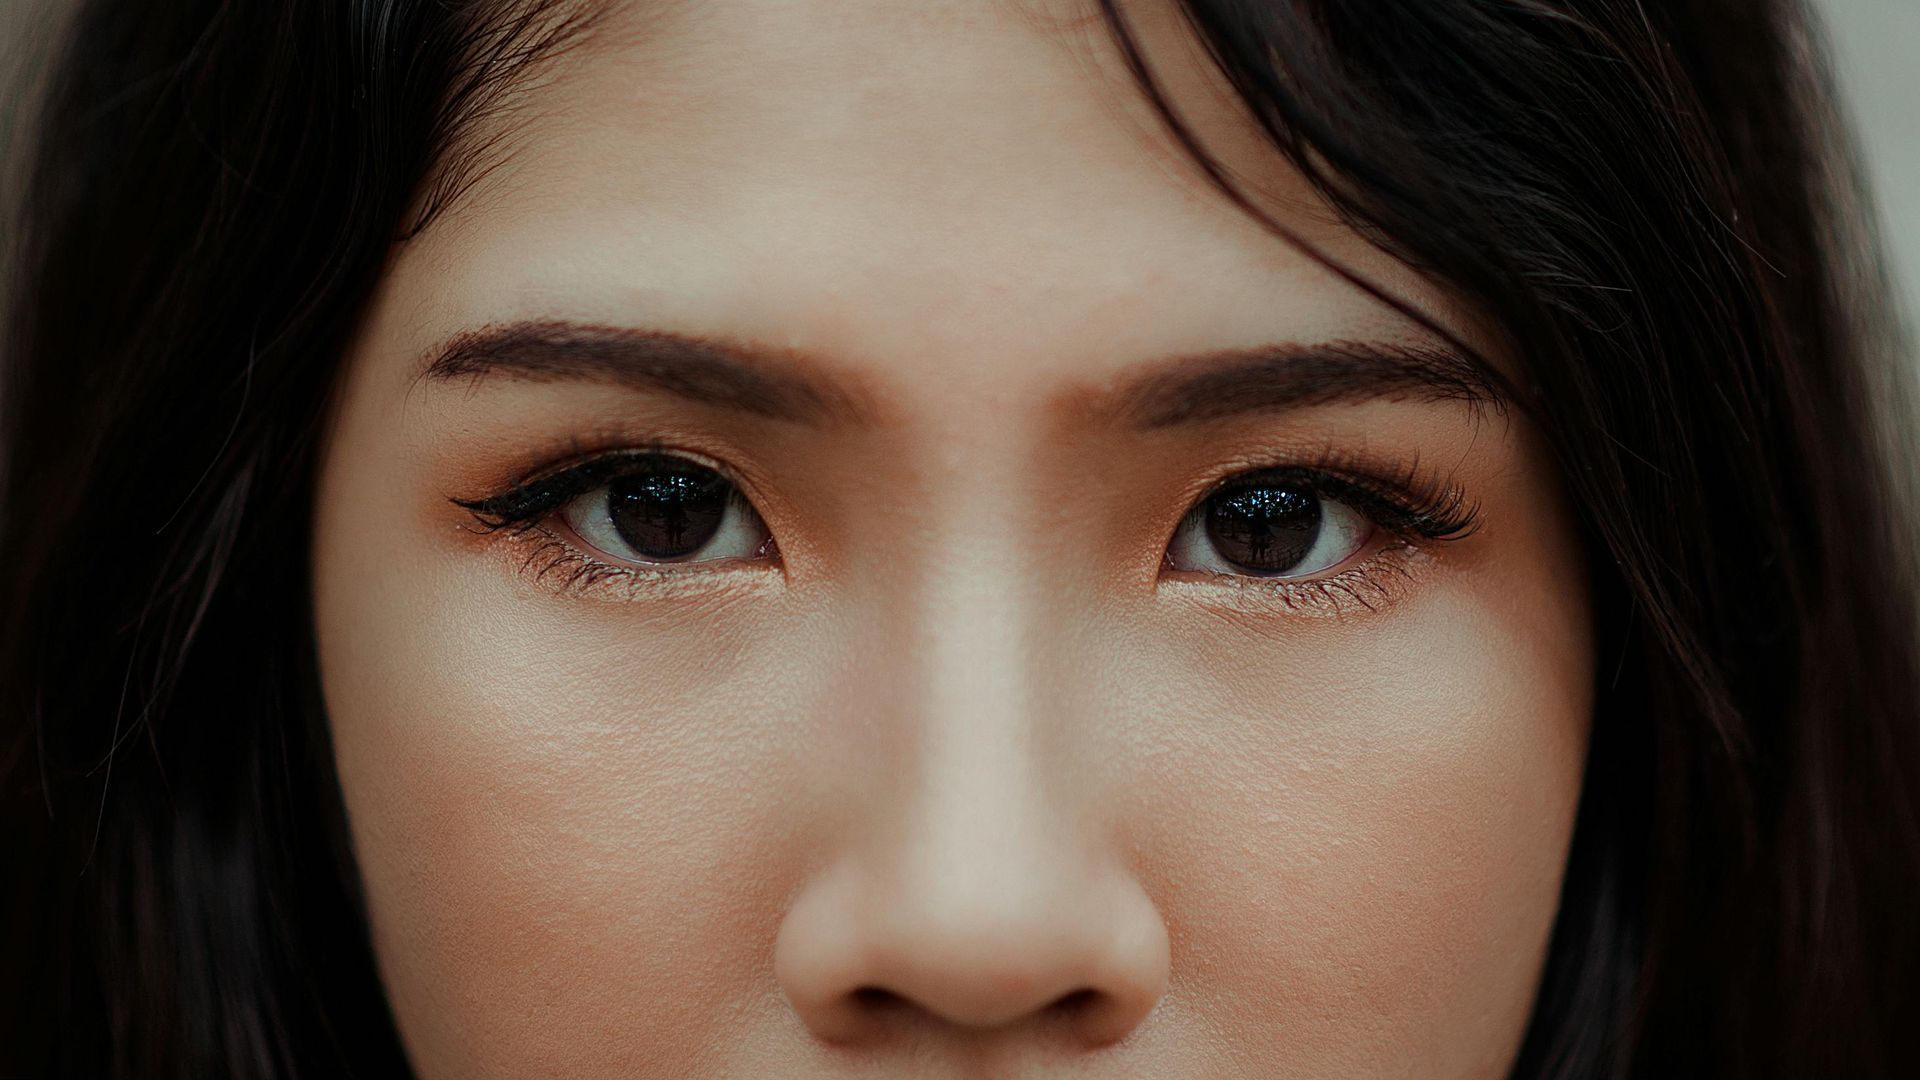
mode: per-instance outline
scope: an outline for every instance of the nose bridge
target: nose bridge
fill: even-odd
[[[1036,624],[1045,614],[1017,552],[1003,550],[944,568],[928,582],[913,615],[917,624],[899,639],[912,645],[893,660],[908,682],[900,691],[897,721],[910,727],[915,737],[913,809],[922,826],[938,832],[966,819],[1005,827],[1010,821],[989,822],[988,807],[996,807],[999,818],[1028,812],[1045,784],[1045,738],[1050,720],[1057,721],[1061,684],[1043,645],[1047,629]]]
[[[1009,928],[1045,909],[1045,892],[1059,888],[1088,857],[1077,837],[1079,810],[1056,769],[1062,721],[1056,673],[1049,672],[1033,595],[1003,574],[991,582],[969,574],[929,595],[919,653],[902,666],[918,669],[901,722],[915,729],[914,752],[890,835],[877,838],[874,871],[890,878],[897,911],[952,924],[998,922]]]
[[[781,928],[775,967],[790,1001],[815,1034],[839,1042],[877,1037],[904,1024],[952,1031],[1006,1029],[1045,1020],[1100,1046],[1129,1032],[1158,1000],[1166,978],[1166,934],[1156,909],[1100,834],[1097,809],[1075,783],[1072,742],[1088,730],[1069,710],[1073,695],[1054,620],[1061,617],[1009,502],[973,508],[955,499],[960,525],[920,549],[943,553],[938,566],[906,567],[875,633],[865,678],[898,754],[853,766],[891,768],[815,880],[802,889]]]
[[[987,939],[1032,933],[1024,927],[1050,909],[1046,893],[1064,889],[1088,856],[1076,839],[1078,810],[1055,770],[1063,729],[1063,673],[1052,669],[1042,575],[1024,535],[1009,497],[974,472],[970,491],[960,477],[947,485],[947,507],[926,550],[945,553],[938,565],[915,568],[909,603],[896,610],[906,623],[888,635],[886,664],[896,678],[888,722],[906,729],[910,752],[893,787],[893,803],[869,839],[863,857],[876,899],[884,896],[876,925],[895,923],[888,948],[899,952],[909,940],[920,954],[948,946],[941,934]],[[881,958],[912,964],[911,954]]]
[[[994,827],[1019,829],[1007,816],[1031,812],[1042,789],[1049,788],[1047,738],[1069,734],[1059,725],[1061,700],[1070,687],[1050,644],[1057,636],[1042,546],[1032,542],[1036,508],[1007,480],[1024,474],[1008,441],[982,439],[965,453],[953,452],[925,475],[923,512],[906,549],[920,554],[895,563],[886,578],[869,652],[878,662],[863,677],[913,751],[902,776],[911,780],[901,820],[915,822],[924,843],[964,843]],[[996,825],[985,816],[990,806],[1002,818]],[[974,826],[948,834],[966,820]]]

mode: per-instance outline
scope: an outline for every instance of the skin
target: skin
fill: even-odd
[[[421,1076],[1503,1076],[1523,1036],[1555,912],[1585,754],[1594,663],[1579,548],[1549,460],[1519,412],[1405,393],[1142,427],[1111,408],[1131,380],[1224,349],[1348,340],[1420,343],[1433,335],[1261,228],[1210,190],[1161,133],[1100,28],[1077,6],[803,1],[616,11],[524,91],[497,170],[395,256],[344,372],[317,491],[313,592],[324,690],[381,970],[410,1057]],[[487,532],[452,499],[493,495],[579,446],[690,450],[735,474],[779,554],[569,586],[533,548],[546,533]],[[1235,471],[1329,454],[1391,477],[1416,468],[1478,508],[1465,539],[1379,544],[1347,592],[1168,568],[1164,556],[1188,509]],[[662,330],[757,346],[755,365],[831,383],[843,408],[824,421],[777,419],[608,377],[432,376],[425,366],[449,338],[518,319]],[[1168,12],[1138,7],[1136,26],[1189,118],[1278,220],[1504,364],[1496,332],[1343,227],[1253,135]]]

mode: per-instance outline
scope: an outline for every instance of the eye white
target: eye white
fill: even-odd
[[[637,551],[620,533],[610,513],[610,486],[602,485],[571,500],[560,509],[561,517],[580,538],[603,554],[618,561],[647,565],[672,565],[733,559],[752,559],[761,555],[768,539],[764,526],[738,495],[732,495],[725,501],[721,520],[713,535],[689,553],[664,559]]]
[[[1280,571],[1266,572],[1245,568],[1222,556],[1210,534],[1206,513],[1189,515],[1169,545],[1168,560],[1173,569],[1250,577],[1289,579],[1309,577],[1337,567],[1358,553],[1372,534],[1373,524],[1361,512],[1340,501],[1319,497],[1320,519],[1314,539],[1308,549],[1294,565]]]

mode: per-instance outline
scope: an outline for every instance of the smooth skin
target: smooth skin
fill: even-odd
[[[313,598],[325,696],[382,974],[408,1053],[421,1077],[804,1076],[1502,1077],[1518,1048],[1545,956],[1580,791],[1594,675],[1584,568],[1553,466],[1520,410],[1407,392],[1271,403],[1149,425],[1124,406],[1143,377],[1175,375],[1227,350],[1333,342],[1432,343],[1435,335],[1287,244],[1217,196],[1169,143],[1088,9],[1068,4],[717,0],[615,10],[524,90],[487,178],[394,257],[342,377],[316,497]],[[1384,475],[1421,474],[1472,503],[1476,525],[1464,538],[1381,545],[1349,562],[1339,588],[1180,569],[1166,556],[1191,507],[1238,470],[1331,457]],[[583,577],[552,557],[583,543],[562,521],[491,533],[452,500],[490,496],[577,451],[627,448],[690,453],[736,479],[775,545],[763,556]],[[1345,229],[1252,134],[1168,9],[1128,8],[1182,109],[1281,222],[1517,373],[1492,328]],[[430,372],[448,342],[504,325],[568,323],[614,334],[655,330],[740,348],[746,370],[820,391],[795,413],[602,370]]]

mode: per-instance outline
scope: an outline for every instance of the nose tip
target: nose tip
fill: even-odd
[[[1164,994],[1169,964],[1167,930],[1149,898],[1128,878],[1116,877],[1070,891],[1007,890],[985,896],[964,888],[945,895],[923,893],[916,901],[860,887],[851,876],[837,876],[804,890],[782,924],[775,957],[776,975],[799,1017],[816,1037],[835,1044],[868,1043],[908,1028],[929,1026],[980,1033],[1027,1027],[1057,1031],[1088,1049],[1109,1045],[1132,1033]]]

